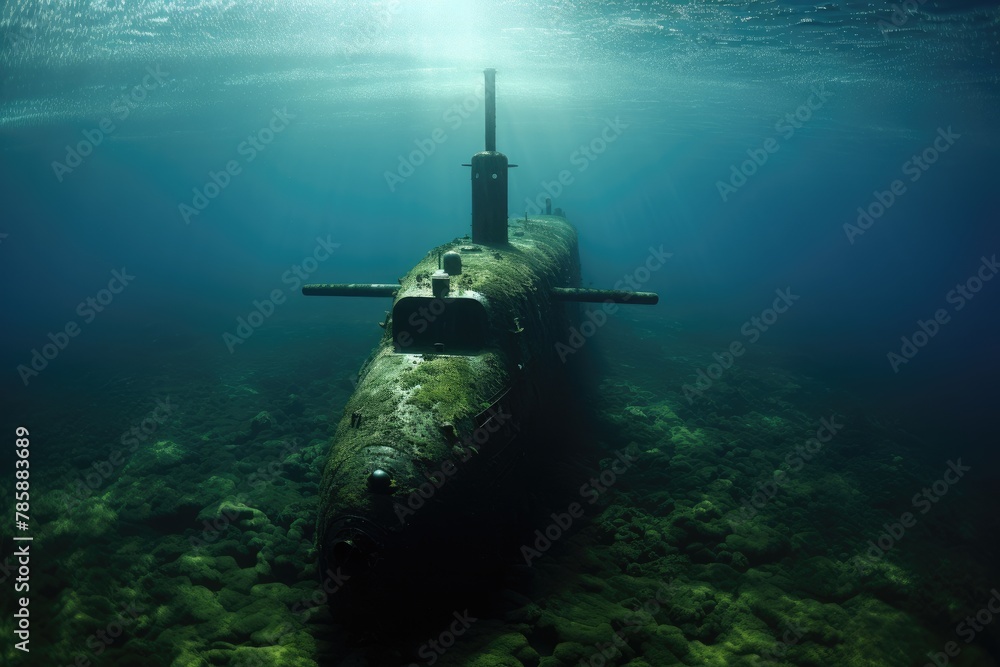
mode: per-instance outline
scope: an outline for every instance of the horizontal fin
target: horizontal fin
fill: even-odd
[[[634,292],[622,290],[607,290],[572,288],[553,288],[551,293],[554,299],[558,301],[599,303],[610,301],[616,303],[643,305],[654,305],[658,303],[659,296],[653,292]]]
[[[310,284],[302,287],[302,294],[306,296],[340,296],[363,297],[393,297],[400,288],[399,284]]]

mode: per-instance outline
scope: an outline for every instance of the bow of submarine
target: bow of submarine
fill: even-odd
[[[514,437],[510,387],[514,381],[505,354],[499,348],[474,354],[411,354],[384,345],[368,362],[344,413],[324,472],[318,529],[321,573],[343,584],[344,601],[362,597],[371,601],[430,582],[434,570],[448,569],[452,573],[472,551],[456,552],[467,545],[484,498],[475,492],[494,480]]]

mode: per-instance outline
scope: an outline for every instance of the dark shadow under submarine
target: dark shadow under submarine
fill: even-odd
[[[495,69],[485,69],[486,146],[471,158],[472,235],[434,248],[396,284],[316,284],[303,287],[303,295],[393,297],[381,341],[359,371],[359,380],[339,422],[321,481],[317,526],[318,572],[325,583],[337,582],[330,606],[347,610],[347,615],[380,614],[414,596],[441,598],[475,587],[484,564],[507,547],[502,537],[518,533],[516,508],[525,493],[521,477],[508,481],[524,456],[546,446],[545,438],[561,437],[544,428],[566,388],[564,355],[559,352],[580,315],[577,303],[656,304],[656,293],[582,289],[576,230],[549,201],[545,215],[508,220],[508,169],[514,166],[496,148]]]

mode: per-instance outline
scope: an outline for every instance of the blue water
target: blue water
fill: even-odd
[[[586,281],[608,286],[661,244],[675,256],[648,284],[665,295],[657,314],[730,336],[748,316],[765,308],[773,289],[788,287],[802,295],[791,316],[767,333],[767,342],[797,350],[861,388],[875,382],[890,392],[939,393],[944,377],[963,387],[988,381],[998,362],[990,325],[997,298],[990,283],[915,359],[895,372],[885,356],[946,301],[946,294],[998,250],[991,165],[996,153],[996,13],[991,7],[937,8],[929,4],[894,18],[893,7],[783,3],[755,6],[655,3],[641,9],[604,10],[599,3],[420,4],[394,3],[269,6],[139,4],[117,11],[99,4],[10,5],[4,10],[3,179],[7,193],[3,234],[5,300],[11,323],[3,333],[9,381],[24,387],[14,367],[74,316],[75,305],[104,286],[111,270],[125,265],[138,276],[133,287],[73,344],[78,350],[109,337],[133,338],[141,327],[219,335],[257,296],[285,287],[279,277],[327,234],[342,247],[312,278],[322,281],[391,281],[428,247],[468,231],[469,195],[462,163],[482,145],[481,67],[499,68],[498,144],[519,167],[511,173],[511,215],[549,189],[579,227]],[[177,209],[234,159],[241,171],[204,212],[185,218]],[[844,228],[898,178],[906,191],[869,230],[850,241]],[[901,165],[932,145],[940,127],[960,138],[913,182]],[[294,116],[263,150],[237,148],[270,121],[276,108]],[[750,150],[767,158],[740,188],[719,194]],[[52,165],[89,137],[101,140],[77,168],[58,174]],[[404,182],[386,183],[420,143],[435,148]],[[288,322],[315,314],[318,305],[293,296],[277,317]],[[580,152],[617,118],[616,137],[591,159]],[[554,190],[564,169],[573,182]],[[799,111],[798,128],[783,118]],[[763,152],[769,138],[778,152]]]
[[[130,375],[187,345],[198,350],[191,367],[222,369],[249,355],[288,348],[305,357],[351,351],[343,366],[355,368],[376,340],[387,301],[304,299],[298,289],[305,282],[393,282],[432,247],[469,232],[468,159],[483,146],[482,68],[497,68],[497,145],[511,159],[510,214],[517,217],[548,195],[578,229],[585,285],[609,288],[661,247],[672,257],[640,287],[661,294],[656,308],[622,312],[621,322],[653,333],[680,330],[702,344],[687,375],[659,377],[677,393],[736,340],[747,344],[743,364],[765,349],[798,371],[927,437],[928,458],[961,454],[979,462],[975,474],[994,479],[1000,285],[992,260],[1000,253],[997,190],[1000,11],[994,3],[773,2],[652,2],[638,3],[406,0],[379,2],[12,2],[0,10],[0,181],[3,185],[0,252],[5,327],[0,330],[5,433],[67,397]],[[229,346],[224,335],[276,292],[280,302],[250,338]],[[752,341],[742,327],[772,306],[778,289],[799,297]],[[655,376],[672,351],[654,342],[629,361]],[[938,312],[936,332],[904,362],[891,358]],[[146,394],[108,430],[119,431],[153,405]],[[112,285],[100,310],[84,304],[108,288],[116,270],[135,277]],[[33,353],[51,342],[47,363],[31,372]],[[879,212],[866,229],[855,230],[860,208]],[[68,405],[67,421],[87,408]]]

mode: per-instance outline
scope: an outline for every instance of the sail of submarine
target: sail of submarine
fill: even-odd
[[[522,427],[547,409],[562,367],[556,345],[565,341],[574,322],[568,302],[658,303],[656,293],[581,289],[576,230],[560,214],[508,219],[508,169],[514,167],[496,147],[495,69],[485,69],[486,149],[472,156],[471,167],[472,205],[471,237],[459,238],[431,250],[396,284],[317,284],[303,286],[303,295],[393,297],[381,341],[360,370],[358,382],[340,420],[324,470],[320,490],[317,538],[321,574],[339,572],[357,579],[382,577],[410,555],[434,549],[443,526],[450,526],[510,470],[532,438]]]

